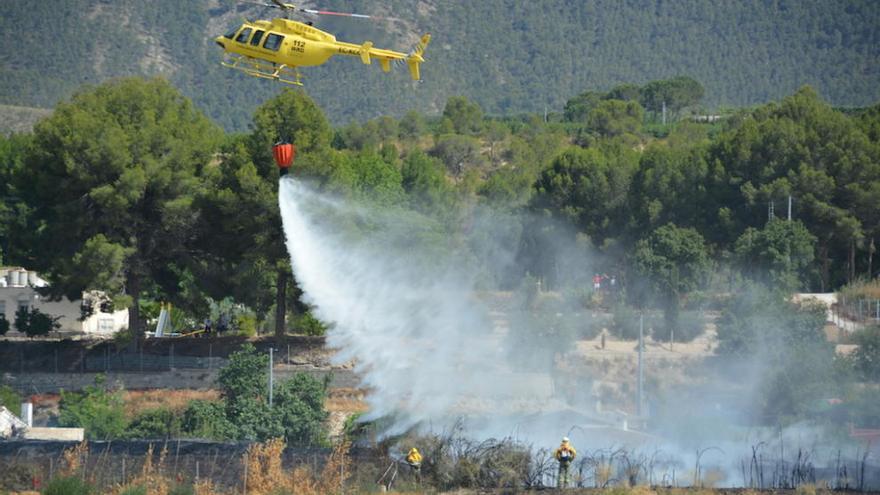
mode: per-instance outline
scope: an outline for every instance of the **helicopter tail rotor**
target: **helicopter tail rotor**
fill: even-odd
[[[431,39],[431,34],[425,34],[421,39],[411,54],[407,57],[406,61],[409,68],[412,79],[416,81],[420,80],[420,65],[424,60],[423,55]]]

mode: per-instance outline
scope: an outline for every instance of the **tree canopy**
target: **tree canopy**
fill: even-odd
[[[46,274],[52,280],[51,291],[77,300],[85,288],[100,289],[114,295],[119,305],[132,307],[132,326],[141,331],[138,299],[143,290],[153,290],[174,301],[180,284],[178,268],[193,256],[187,248],[193,240],[198,214],[192,207],[194,197],[205,185],[200,179],[210,162],[219,137],[218,129],[166,81],[126,79],[81,91],[35,128],[25,167],[19,179],[22,197],[32,206],[32,250],[28,259],[30,266]]]

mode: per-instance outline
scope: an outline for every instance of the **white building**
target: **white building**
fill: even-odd
[[[0,267],[0,317],[4,317],[10,324],[10,335],[17,335],[14,323],[16,312],[23,307],[28,309],[35,308],[44,313],[54,317],[59,317],[60,331],[94,334],[111,335],[120,330],[128,327],[128,309],[120,310],[109,313],[101,312],[100,304],[93,304],[94,313],[85,320],[80,321],[82,301],[71,301],[66,298],[56,301],[51,301],[39,295],[36,289],[49,284],[36,273],[19,267]],[[83,299],[99,299],[102,293],[91,291],[83,294]]]
[[[0,440],[9,439],[52,440],[61,441],[84,441],[84,428],[33,427],[33,406],[29,403],[23,403],[21,419],[4,407],[0,405]]]

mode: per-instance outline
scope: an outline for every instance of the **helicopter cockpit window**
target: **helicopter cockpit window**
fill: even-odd
[[[257,30],[254,34],[254,35],[250,43],[250,44],[254,46],[258,46],[261,40],[264,33],[264,31],[262,30]]]
[[[244,28],[239,34],[236,38],[235,41],[241,43],[246,43],[251,34],[252,30],[251,28]]]
[[[266,38],[266,40],[264,44],[264,48],[275,51],[278,51],[282,43],[284,36],[272,33],[270,33]]]
[[[234,28],[234,29],[230,31],[226,34],[224,36],[225,38],[232,39],[234,38],[236,33],[238,30],[238,28]]]

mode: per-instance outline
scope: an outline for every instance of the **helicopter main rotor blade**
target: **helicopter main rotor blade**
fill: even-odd
[[[297,10],[307,13],[319,15],[337,16],[359,18],[377,20],[399,21],[400,19],[389,17],[385,17],[354,13],[347,13],[331,11],[300,8]]]
[[[284,3],[279,0],[271,0],[275,7],[284,10],[296,10],[296,7],[292,4],[288,4]]]
[[[294,11],[316,15],[320,15],[348,17],[384,21],[391,21],[400,22],[402,19],[391,17],[385,17],[372,15],[321,10],[302,8],[289,3],[285,3],[279,0],[271,0],[271,3],[266,3],[244,0],[240,0],[241,3],[248,3],[288,11]]]

